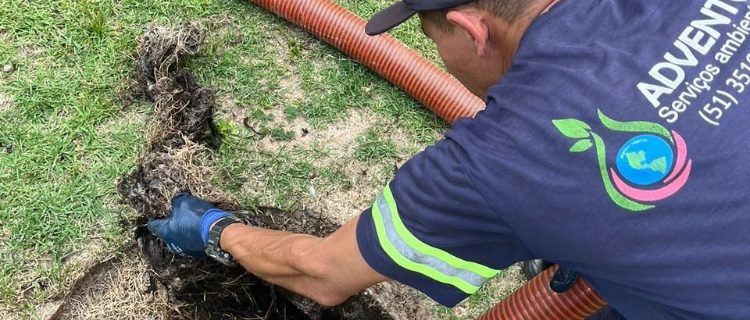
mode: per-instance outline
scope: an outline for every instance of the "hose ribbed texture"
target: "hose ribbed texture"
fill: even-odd
[[[365,34],[364,29],[366,22],[362,19],[344,8],[327,0],[249,0],[254,3],[282,17],[323,40],[366,66],[392,83],[401,88],[440,117],[451,124],[459,117],[472,117],[486,106],[484,102],[472,94],[454,78],[434,65],[433,63],[387,34],[372,37]]]
[[[479,319],[484,320],[578,320],[587,318],[607,304],[581,277],[567,292],[560,294],[552,291],[548,285],[558,267],[554,266],[546,270],[534,278],[507,298],[496,305]]]

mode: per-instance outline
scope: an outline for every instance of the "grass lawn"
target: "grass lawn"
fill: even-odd
[[[118,202],[114,181],[132,170],[146,145],[145,136],[152,105],[132,95],[136,43],[149,25],[175,26],[187,21],[200,21],[209,32],[205,47],[188,65],[203,84],[217,89],[217,120],[226,139],[213,164],[221,176],[213,181],[248,207],[264,205],[288,209],[309,209],[325,212],[344,221],[369,204],[400,163],[438,139],[447,126],[405,94],[345,56],[264,10],[240,0],[106,1],[89,0],[69,1],[6,0],[0,8],[0,67],[8,66],[0,75],[0,256],[0,317],[37,318],[40,307],[60,297],[75,278],[92,263],[114,254],[132,234],[118,222],[136,213]],[[480,312],[501,296],[490,289],[455,310],[439,309],[441,317],[460,318]],[[435,60],[435,49],[420,33],[415,20],[394,32],[398,39]],[[364,17],[390,2],[381,0],[336,0]]]

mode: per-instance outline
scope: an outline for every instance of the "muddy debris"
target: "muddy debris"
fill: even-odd
[[[179,257],[168,252],[162,242],[150,233],[144,224],[150,219],[162,218],[169,212],[171,198],[177,193],[187,191],[214,203],[217,207],[233,212],[248,223],[264,227],[323,236],[335,231],[339,225],[322,215],[306,212],[285,212],[272,208],[263,208],[251,211],[244,210],[230,197],[209,184],[213,173],[209,164],[214,150],[220,147],[221,137],[214,123],[214,90],[200,85],[190,71],[184,68],[185,59],[199,52],[201,44],[206,35],[200,24],[189,23],[175,29],[156,27],[148,30],[140,44],[138,67],[140,91],[153,102],[155,108],[150,130],[150,146],[135,170],[118,181],[117,189],[124,202],[138,210],[142,214],[133,224],[138,226],[135,233],[140,253],[151,270],[150,287],[136,290],[166,291],[169,307],[165,318],[188,319],[392,319],[371,294],[361,294],[335,308],[324,308],[310,300],[279,287],[268,284],[239,267],[229,268],[209,259],[195,260]],[[116,268],[118,263],[113,262],[105,265]]]
[[[221,137],[213,121],[215,90],[199,85],[193,75],[178,64],[183,59],[197,53],[205,37],[205,33],[201,25],[193,23],[178,29],[155,27],[147,31],[139,46],[138,77],[139,88],[147,98],[154,102],[154,114],[150,126],[150,149],[142,158],[139,166],[131,175],[120,180],[117,190],[126,202],[144,214],[146,218],[160,218],[169,212],[170,205],[169,200],[179,191],[190,191],[201,197],[226,200],[220,193],[202,185],[206,184],[211,174],[207,164],[210,157],[210,149],[217,149],[220,145]]]

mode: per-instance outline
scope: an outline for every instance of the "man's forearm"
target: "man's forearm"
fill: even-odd
[[[357,217],[328,237],[322,238],[307,235],[264,229],[237,224],[230,225],[222,232],[220,242],[221,248],[231,254],[245,269],[267,281],[281,286],[313,299],[324,305],[336,305],[352,295],[375,283],[388,280],[369,268],[359,253],[356,241],[355,233]]]
[[[297,256],[302,255],[306,248],[312,247],[323,239],[312,236],[259,228],[240,224],[234,224],[227,227],[222,233],[220,243],[222,248],[228,252],[241,264],[248,270],[255,274],[273,282],[277,278],[283,278],[303,275],[304,273],[297,265]]]
[[[280,231],[264,229],[238,224],[227,226],[222,234],[220,242],[222,248],[231,254],[245,269],[267,281],[276,284],[314,299],[319,300],[314,293],[310,292],[308,283],[316,278],[311,262],[304,266],[305,256],[324,239],[308,235],[296,234]]]

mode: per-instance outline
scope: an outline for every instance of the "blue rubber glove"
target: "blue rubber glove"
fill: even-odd
[[[170,251],[181,256],[197,258],[206,256],[205,249],[210,227],[217,221],[224,217],[230,216],[235,217],[230,213],[226,212],[216,208],[211,204],[188,193],[181,193],[172,198],[172,209],[170,214],[164,219],[160,219],[150,220],[147,225],[150,231],[165,242]]]

